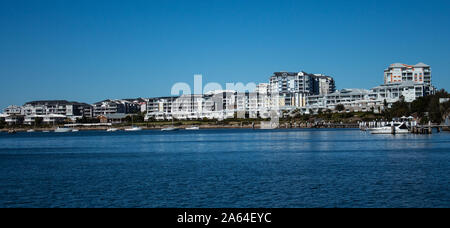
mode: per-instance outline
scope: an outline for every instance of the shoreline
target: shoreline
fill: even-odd
[[[203,129],[250,129],[261,130],[261,126],[256,123],[254,127],[245,125],[244,126],[228,125],[195,125]],[[346,126],[347,125],[340,125],[336,127],[312,126],[285,127],[276,128],[272,130],[281,129],[360,129],[354,127],[354,124]],[[57,128],[25,128],[10,128],[0,129],[0,132],[7,132],[13,130],[16,132],[26,132],[31,129],[37,132],[48,131],[52,132]],[[80,131],[106,131],[109,127],[75,127],[72,129],[76,129]],[[152,127],[142,126],[136,125],[142,128],[142,130],[160,130],[167,126],[163,125],[156,127]],[[120,131],[122,131],[127,128],[132,126],[116,126],[118,127],[110,126],[116,128]],[[182,130],[186,128],[193,126],[191,125],[180,125],[175,127]]]

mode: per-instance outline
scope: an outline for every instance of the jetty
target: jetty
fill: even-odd
[[[402,121],[407,124],[406,125],[408,128],[410,133],[415,134],[433,134],[433,128],[434,130],[435,128],[438,133],[442,131],[448,131],[449,128],[450,130],[450,125],[444,124],[431,124],[431,121],[429,124],[421,125],[419,124],[415,121]],[[359,128],[363,131],[367,131],[374,128],[378,128],[388,126],[393,126],[393,124],[397,122],[395,121],[374,121],[370,122],[360,122],[359,124]],[[396,134],[394,130],[392,134]]]
[[[436,129],[438,133],[445,130],[450,128],[450,126],[448,125],[434,125],[430,124],[428,125],[418,125],[411,128],[411,133],[416,134],[431,134],[433,133],[433,129]]]

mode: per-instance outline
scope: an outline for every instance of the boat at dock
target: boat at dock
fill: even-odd
[[[388,124],[382,127],[368,129],[368,131],[372,134],[409,134],[410,132],[406,124],[407,123],[391,123],[393,124]]]

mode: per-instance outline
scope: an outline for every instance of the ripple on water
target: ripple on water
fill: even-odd
[[[32,134],[0,135],[0,207],[450,207],[450,183],[448,177],[450,173],[450,135],[445,133],[428,136],[413,135],[403,136],[375,136],[355,130],[290,130],[256,131],[240,130],[203,130],[196,132],[163,133],[154,131],[130,133],[79,132],[75,134]]]

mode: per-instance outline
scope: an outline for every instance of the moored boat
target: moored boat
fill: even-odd
[[[63,133],[72,132],[73,130],[72,128],[62,127],[58,127],[53,131],[56,133]]]
[[[185,130],[197,130],[201,129],[197,126],[193,126],[185,128]]]
[[[394,124],[389,124],[385,126],[381,127],[368,129],[369,130],[371,134],[408,134],[410,133],[408,128],[406,125],[406,123],[392,123]]]
[[[130,127],[132,128],[127,128],[123,130],[126,131],[130,131],[128,132],[135,131],[141,131],[142,129],[142,128],[134,126]]]
[[[167,127],[160,130],[163,131],[176,131],[180,129],[173,127]]]
[[[120,129],[114,128],[109,128],[105,131],[110,132],[115,132],[119,130]]]

